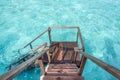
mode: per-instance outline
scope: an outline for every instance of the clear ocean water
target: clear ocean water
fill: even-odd
[[[90,55],[92,55],[117,68],[120,69],[120,0],[0,0],[0,75],[7,71],[5,67],[18,57],[21,55],[15,52],[15,50],[22,47],[39,34],[50,26],[80,26],[84,41],[86,50]],[[83,75],[85,78],[85,80],[117,80],[117,79],[108,73],[92,62],[88,60],[86,65],[85,68]],[[24,71],[24,72],[17,76],[14,80],[39,80],[41,73],[39,67],[34,69]],[[37,41],[34,46],[38,44],[40,44],[44,41],[47,41],[47,37],[42,37],[38,43]],[[62,40],[66,40],[73,39],[71,34],[70,36],[66,30],[66,35],[70,37],[63,37]],[[62,31],[58,34],[62,34]]]

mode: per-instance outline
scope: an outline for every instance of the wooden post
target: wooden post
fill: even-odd
[[[74,63],[76,60],[76,51],[74,51],[71,56],[72,63]]]
[[[41,57],[40,59],[39,57],[38,62],[42,71],[42,74],[45,75],[45,72],[44,65]]]
[[[76,42],[78,43],[79,32],[78,32],[79,30],[77,32]],[[79,29],[79,28],[78,28]]]
[[[50,45],[52,41],[51,40],[51,30],[49,26],[48,30],[48,34],[50,43]]]
[[[80,69],[78,73],[80,76],[82,75],[84,68],[87,58],[83,55],[82,56],[82,57],[80,65]]]
[[[51,60],[49,51],[47,51],[47,55],[49,63],[51,62]]]
[[[30,48],[33,49],[31,42],[30,44]]]
[[[76,62],[76,60],[78,52],[75,51],[74,58],[74,62]]]

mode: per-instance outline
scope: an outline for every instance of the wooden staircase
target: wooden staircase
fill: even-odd
[[[12,64],[15,64],[20,61],[23,60],[28,56],[32,54],[37,53],[31,57],[13,68],[7,72],[1,75],[0,76],[0,80],[11,80],[15,77],[20,73],[26,69],[30,66],[33,65],[36,60],[37,60],[40,66],[41,70],[43,74],[42,77],[39,78],[42,80],[84,80],[84,78],[82,76],[83,70],[84,72],[84,67],[88,59],[89,60],[90,60],[99,66],[104,70],[108,72],[112,75],[120,80],[120,70],[104,62],[99,59],[96,58],[92,56],[87,53],[84,52],[85,50],[83,41],[82,36],[80,32],[80,28],[78,27],[49,27],[49,28],[40,34],[35,38],[23,47],[18,50],[18,54],[20,51],[21,50],[29,47],[31,49],[29,54],[26,55],[16,62]],[[67,41],[68,42],[56,42],[52,40],[51,35],[51,29],[61,29],[59,28],[66,29],[77,29],[77,31],[76,40],[71,42]],[[32,47],[33,42],[40,38],[43,34],[48,33],[48,37],[50,42],[50,46],[48,47],[46,43],[37,47],[38,48],[33,48],[33,45]],[[46,68],[47,69],[43,69],[45,68],[43,63],[44,57],[45,53],[46,55],[45,60],[47,57],[48,61],[48,64]],[[80,44],[78,48],[78,45],[79,41],[77,40],[80,40],[81,47]],[[43,46],[44,48],[41,51],[41,49]]]
[[[49,64],[48,64],[45,72],[46,72],[44,76],[41,77],[41,80],[84,80],[83,77],[78,74],[79,70],[77,65],[78,65],[76,62],[77,59],[80,65],[80,54],[78,58],[77,56],[75,60],[73,60],[74,58],[72,57],[75,57],[74,47],[78,47],[77,43],[75,42],[52,42],[52,44],[50,44],[55,46],[52,46],[48,49],[50,50],[48,54],[51,54],[52,59],[51,60]],[[53,48],[55,48],[56,46],[56,49],[53,50]],[[51,51],[52,50],[54,51]]]
[[[64,63],[62,64],[50,64],[47,66],[46,73],[47,71],[46,75],[42,76],[41,79],[42,80],[84,80],[83,77],[82,78],[79,74],[78,76],[78,66],[77,68],[76,64]]]

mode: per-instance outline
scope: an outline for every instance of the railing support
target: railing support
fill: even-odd
[[[40,59],[39,57],[38,62],[42,71],[42,74],[45,75],[45,72],[44,65],[41,57]]]
[[[80,49],[76,47],[77,48],[74,48],[75,51],[80,53],[81,55],[82,53],[82,60],[81,58],[80,68],[79,75],[83,75],[82,74],[84,67],[85,64],[87,59],[88,59],[95,63],[103,69],[105,70],[117,78],[120,79],[120,70],[102,61],[101,60],[94,57],[82,51],[80,50],[82,49]]]
[[[16,67],[7,72],[2,75],[0,75],[0,80],[10,80],[14,78],[16,76],[21,72],[25,70],[25,69],[31,65],[38,59],[42,56],[44,56],[42,55],[48,51],[48,49],[45,49],[45,50],[41,52],[38,54],[37,54],[33,57],[26,61],[22,63]],[[40,62],[41,64],[41,61]]]
[[[76,60],[78,52],[75,51],[73,55],[71,56],[72,60],[73,63],[77,61]]]
[[[33,49],[31,42],[30,44],[30,49]]]
[[[77,34],[76,41],[78,43],[79,32],[77,30]]]
[[[51,40],[51,28],[49,26],[48,30],[48,34],[50,43],[50,45],[52,41]]]
[[[84,68],[84,67],[86,63],[87,58],[83,55],[82,56],[80,64],[80,69],[78,73],[80,75],[82,75]]]
[[[80,33],[80,28],[78,28],[78,34],[80,37],[80,41],[82,46],[81,50],[82,49],[84,53],[85,50],[84,45],[81,32]]]

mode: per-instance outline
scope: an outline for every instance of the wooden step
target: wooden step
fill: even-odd
[[[77,69],[77,68],[76,64],[65,63],[63,64],[49,64],[48,67],[49,65],[48,69]]]
[[[84,80],[84,78],[80,76],[45,76],[45,78],[44,76],[42,80]]]
[[[45,76],[74,76],[78,75],[78,72],[47,72]]]
[[[64,69],[60,68],[62,69],[48,69],[47,72],[57,72],[55,73],[59,72],[61,73],[72,72],[77,72],[79,70],[75,69]]]

